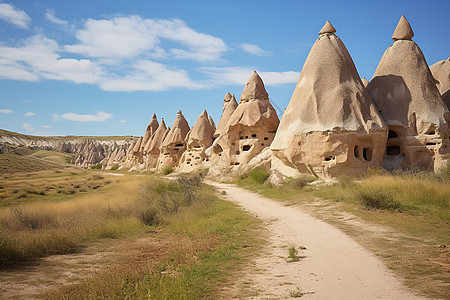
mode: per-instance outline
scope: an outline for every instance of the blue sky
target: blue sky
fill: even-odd
[[[142,135],[154,112],[170,126],[180,108],[191,126],[205,108],[217,123],[221,115],[223,98],[228,91],[238,98],[253,68],[260,73],[272,102],[281,110],[287,106],[304,62],[325,21],[330,20],[350,52],[361,77],[371,78],[383,53],[392,42],[390,38],[401,15],[405,14],[415,33],[414,40],[419,44],[429,64],[448,58],[450,54],[449,21],[450,1],[263,1],[135,1],[104,1],[38,1],[28,0],[0,1],[0,128],[27,134],[44,135]]]

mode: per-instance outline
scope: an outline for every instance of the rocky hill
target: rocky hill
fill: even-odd
[[[74,136],[52,137],[43,137],[20,134],[4,130],[0,130],[0,145],[10,145],[21,146],[35,149],[59,151],[71,154],[73,158],[71,163],[77,166],[87,168],[94,165],[102,164],[104,169],[119,163],[125,158],[128,150],[135,140],[135,138],[130,136],[126,137],[94,137]]]

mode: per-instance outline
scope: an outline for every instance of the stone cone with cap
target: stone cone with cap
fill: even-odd
[[[179,110],[175,119],[172,127],[162,143],[160,156],[159,156],[157,168],[159,172],[160,171],[167,167],[176,167],[179,163],[180,159],[182,155],[186,149],[186,137],[190,129],[188,123],[182,114],[181,110]]]
[[[450,57],[446,60],[442,60],[430,66],[430,69],[434,78],[437,80],[436,84],[444,102],[450,110]]]
[[[294,167],[302,173],[310,173],[318,177],[327,178],[342,174],[357,175],[366,173],[368,167],[377,167],[381,166],[387,134],[387,127],[378,112],[361,80],[351,57],[342,41],[333,33],[337,30],[327,21],[306,60],[291,99],[284,113],[274,140],[270,148],[276,156],[289,166]]]
[[[231,115],[213,144],[211,154],[211,163],[210,173],[213,177],[214,175],[224,178],[223,173],[232,173],[235,175],[248,169],[250,161],[265,149],[268,149],[278,127],[279,120],[275,110],[271,104],[262,80],[255,70],[253,71],[241,95],[239,104]]]
[[[387,142],[385,156],[383,162],[383,167],[389,169],[396,169],[402,167],[408,168],[414,166],[424,169],[439,169],[448,157],[450,148],[449,141],[449,130],[448,126],[449,116],[448,108],[444,102],[436,86],[436,82],[418,45],[411,39],[414,35],[406,18],[402,16],[395,30],[392,38],[395,42],[386,50],[380,61],[373,77],[368,86],[369,93],[389,127],[389,136]]]
[[[151,139],[153,135],[157,129],[159,125],[157,119],[156,114],[154,113],[150,122],[148,125],[143,137],[141,148],[141,151],[143,155],[146,155],[146,149],[151,141]]]
[[[182,156],[177,170],[181,172],[190,172],[202,168],[208,168],[210,165],[209,157],[206,156],[205,151],[213,144],[213,136],[215,129],[211,124],[211,120],[205,109],[200,115],[192,128],[189,132],[186,138],[186,150]]]

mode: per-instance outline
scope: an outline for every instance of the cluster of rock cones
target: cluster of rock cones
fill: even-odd
[[[270,101],[262,80],[254,70],[243,91],[238,105],[234,96],[227,93],[223,102],[223,113],[217,127],[206,111],[202,112],[191,129],[180,110],[171,129],[167,128],[163,118],[159,124],[154,114],[145,133],[128,153],[122,167],[138,170],[160,171],[169,166],[180,172],[189,172],[199,168],[209,168],[210,177],[223,178],[237,175],[258,166],[289,176],[307,172],[322,178],[334,177],[341,174],[364,175],[369,167],[383,167],[389,169],[416,167],[437,170],[450,158],[449,126],[450,122],[450,59],[436,63],[430,69],[418,45],[412,40],[413,32],[406,18],[402,16],[392,37],[394,42],[385,52],[370,82],[360,78],[353,61],[343,42],[335,33],[335,28],[327,21],[307,57],[291,99],[280,121]]]

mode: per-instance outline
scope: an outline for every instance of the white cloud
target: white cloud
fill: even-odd
[[[0,113],[5,114],[10,114],[15,112],[9,109],[0,109]]]
[[[174,88],[178,88],[199,89],[205,86],[191,80],[187,72],[183,70],[175,69],[170,68],[162,64],[147,60],[143,60],[135,63],[133,67],[133,71],[129,74],[125,76],[106,79],[101,82],[101,89],[109,91],[162,91]]]
[[[37,114],[33,112],[28,112],[23,115],[27,117],[35,116]]]
[[[122,17],[117,17],[107,20],[102,20],[88,19],[85,23],[83,29],[77,31],[76,36],[80,43],[73,45],[67,45],[63,48],[69,52],[78,53],[92,57],[107,58],[132,58],[140,55],[144,55],[150,58],[168,58],[170,55],[175,58],[190,59],[201,61],[213,61],[219,59],[227,49],[225,42],[221,39],[208,34],[197,32],[186,25],[182,20],[176,19],[165,20],[159,19],[144,19],[136,15]],[[175,48],[166,50],[159,45],[163,39],[179,43],[188,49]]]
[[[216,67],[205,67],[198,70],[210,76],[212,81],[214,85],[242,85],[246,83],[249,78],[253,70],[254,69],[249,68],[239,67],[224,67],[220,68]],[[278,72],[271,72],[257,71],[266,86],[278,86],[286,84],[295,84],[297,81],[300,74],[299,72],[290,71]]]
[[[43,125],[42,128],[46,128],[47,129],[51,127],[48,125]]]
[[[53,10],[47,9],[45,16],[47,20],[53,23],[67,27],[68,26],[68,22],[60,19],[56,17]]]
[[[239,45],[239,47],[248,53],[260,56],[267,56],[271,55],[271,52],[266,50],[261,49],[258,45],[251,44],[245,43],[243,43]]]
[[[53,121],[57,121],[61,118],[67,120],[82,122],[102,122],[106,121],[112,117],[113,115],[109,113],[106,113],[102,111],[96,112],[98,113],[94,115],[88,114],[84,114],[84,115],[72,113],[67,113],[60,115],[53,114]]]
[[[22,10],[18,9],[12,5],[7,3],[0,3],[0,19],[2,19],[7,22],[11,23],[21,28],[25,29],[29,27],[29,23],[31,22],[31,18]]]
[[[53,135],[53,133],[44,130],[36,129],[29,123],[22,123],[22,128],[28,133],[33,135],[46,136]]]
[[[102,68],[97,64],[87,59],[83,59],[61,58],[58,52],[60,48],[56,42],[41,35],[36,35],[24,41],[23,46],[15,47],[0,46],[0,78],[9,79],[31,81],[37,81],[41,78],[72,81],[76,83],[97,83],[102,72]]]
[[[118,123],[127,123],[127,120],[119,120]]]

